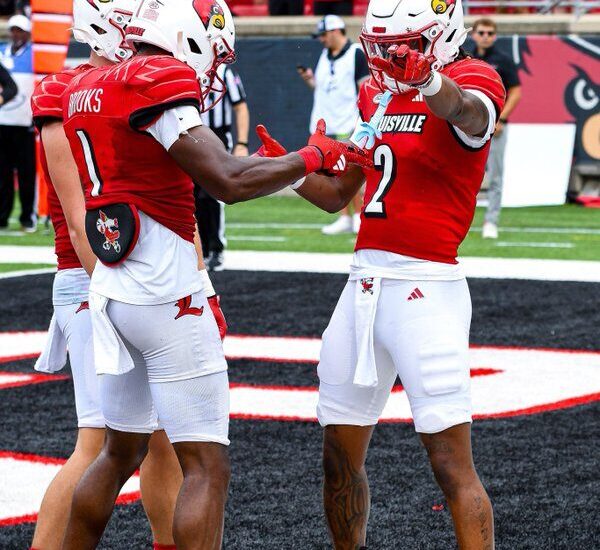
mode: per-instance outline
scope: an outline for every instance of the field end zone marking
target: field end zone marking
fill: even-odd
[[[63,459],[8,451],[0,451],[0,477],[3,481],[0,502],[0,526],[7,526],[36,521],[38,512],[46,489],[67,459]],[[117,504],[128,504],[140,499],[139,476],[136,472],[125,484],[117,500]]]
[[[474,416],[481,418],[511,416],[558,408],[596,400],[600,393],[600,352],[489,346],[473,346],[470,350],[470,367],[476,375],[471,379]],[[245,386],[233,384],[231,392],[231,412],[233,417],[250,417],[283,420],[290,418],[314,420],[317,400],[317,389],[313,387]],[[266,362],[295,362],[314,364],[319,360],[321,339],[315,338],[232,335],[227,337],[224,344],[225,354],[229,360],[247,359]],[[39,353],[45,344],[46,332],[0,333],[0,351],[7,357]],[[393,392],[381,420],[393,422],[409,421],[411,417],[408,399],[404,391]],[[484,371],[489,376],[481,376]]]

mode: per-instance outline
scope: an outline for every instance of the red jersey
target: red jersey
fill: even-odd
[[[92,68],[92,65],[84,64],[76,68],[65,70],[59,73],[47,76],[36,86],[31,99],[31,103],[34,123],[40,133],[44,124],[50,120],[57,120],[62,121],[63,117],[62,102],[62,97],[72,79],[79,74]],[[47,192],[48,207],[55,234],[55,253],[57,257],[59,270],[78,268],[82,267],[71,241],[65,216],[49,173],[43,142],[40,141],[41,165],[45,179],[48,185]]]
[[[91,210],[116,203],[131,203],[140,210],[187,241],[192,242],[195,227],[193,185],[191,178],[178,166],[161,144],[145,131],[168,109],[183,105],[199,106],[200,88],[195,71],[184,63],[168,56],[139,56],[119,65],[94,69],[74,78],[63,98],[65,131],[70,143],[85,191],[87,209]]]
[[[383,134],[373,149],[375,169],[366,171],[365,205],[361,217],[361,225],[355,249],[376,249],[436,262],[455,264],[458,248],[467,234],[475,212],[476,197],[481,185],[489,152],[490,140],[477,150],[465,144],[447,121],[433,115],[420,94],[415,91],[394,96],[379,127]],[[504,105],[505,91],[499,76],[487,63],[471,59],[464,59],[444,67],[441,72],[465,90],[477,90],[492,99],[498,116]],[[363,120],[370,120],[378,106],[372,101],[381,92],[370,79],[361,87],[358,104]]]

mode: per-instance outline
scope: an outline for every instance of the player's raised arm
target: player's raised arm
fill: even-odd
[[[415,50],[411,50],[407,45],[395,46],[388,48],[388,59],[374,57],[371,61],[374,68],[379,70],[399,85],[419,89],[432,113],[438,117],[446,120],[453,126],[470,136],[482,137],[488,133],[488,129],[495,123],[500,111],[498,107],[503,104],[505,93],[504,88],[497,74],[490,68],[486,70],[482,68],[476,78],[477,82],[471,82],[469,77],[463,77],[464,84],[432,69],[433,58]]]

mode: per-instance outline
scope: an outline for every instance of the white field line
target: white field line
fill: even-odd
[[[292,224],[282,223],[226,223],[226,228],[237,229],[295,229],[299,230],[310,229],[321,229],[325,224],[303,223],[296,223]]]
[[[495,246],[500,247],[513,247],[536,248],[561,248],[570,249],[575,247],[575,244],[571,243],[544,242],[512,242],[500,241],[495,243]]]
[[[472,278],[519,279],[561,281],[600,282],[600,261],[516,259],[475,257],[459,258],[466,276]],[[253,271],[332,273],[348,274],[353,254],[285,252],[251,251],[227,251],[225,255],[225,268],[230,270]],[[52,247],[0,246],[0,263],[45,263],[55,266],[56,260]]]
[[[278,236],[253,236],[249,235],[241,236],[232,236],[228,235],[226,240],[239,241],[262,242],[284,242],[288,240],[286,237]]]
[[[600,235],[600,229],[590,228],[561,228],[527,227],[523,228],[519,227],[508,227],[500,226],[498,231],[509,233],[558,234]],[[290,224],[284,223],[233,223],[227,223],[227,227],[233,229],[282,229],[295,230],[320,229],[326,224],[304,223],[294,223]],[[481,232],[483,227],[472,227],[469,232]]]

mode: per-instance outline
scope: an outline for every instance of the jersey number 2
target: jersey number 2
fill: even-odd
[[[103,184],[98,168],[91,141],[87,133],[83,130],[76,130],[76,133],[81,143],[85,161],[88,173],[92,186],[91,196],[95,197],[100,195],[102,190]]]
[[[369,203],[365,206],[364,211],[365,217],[374,217],[383,218],[387,217],[384,200],[394,181],[396,173],[396,161],[392,150],[388,145],[382,144],[374,151],[374,163],[376,170],[382,172],[382,177],[378,186]]]

